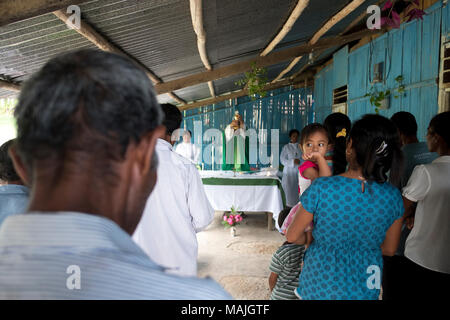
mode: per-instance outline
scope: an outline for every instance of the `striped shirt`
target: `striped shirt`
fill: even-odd
[[[158,266],[132,241],[131,237],[112,221],[103,217],[87,214],[69,212],[47,213],[38,212],[12,216],[8,217],[0,228],[0,299],[169,299],[173,300],[208,299],[232,299],[221,286],[211,279],[201,279],[193,277],[182,277],[166,274],[162,268]]]
[[[269,269],[278,275],[276,283],[270,298],[272,300],[298,300],[294,293],[294,291],[298,286],[301,267],[305,250],[305,245],[288,244],[284,244],[274,253]]]
[[[6,218],[11,215],[20,214],[25,212],[28,204],[29,190],[28,188],[22,185],[6,184],[8,185],[0,185],[0,226]]]

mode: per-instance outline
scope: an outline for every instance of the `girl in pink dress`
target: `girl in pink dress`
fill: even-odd
[[[299,168],[299,193],[301,198],[302,193],[306,190],[317,177],[331,176],[332,172],[325,157],[329,147],[329,138],[328,133],[325,127],[317,122],[304,127],[301,133],[300,147],[303,154],[303,160],[305,160]],[[292,221],[298,208],[301,204],[300,202],[292,208],[288,216],[281,227],[282,234],[285,234],[288,227]],[[308,230],[312,228],[311,225]]]

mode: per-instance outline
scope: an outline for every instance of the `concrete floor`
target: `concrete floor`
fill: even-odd
[[[197,234],[199,247],[198,260],[198,277],[204,277],[209,276],[218,282],[236,299],[244,300],[248,299],[257,300],[269,299],[270,294],[268,285],[269,267],[272,255],[286,239],[276,230],[269,231],[267,227],[267,213],[246,213],[246,217],[237,227],[237,237],[232,237],[229,229],[224,229],[221,223],[224,211],[216,211],[214,220],[207,229]]]

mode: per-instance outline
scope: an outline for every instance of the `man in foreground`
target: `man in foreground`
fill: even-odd
[[[124,57],[94,50],[82,50],[59,56],[51,60],[22,87],[15,115],[18,126],[17,144],[10,150],[17,172],[25,183],[31,187],[30,205],[27,213],[6,218],[0,232],[0,299],[229,299],[229,295],[214,281],[168,275],[148,257],[132,240],[130,236],[136,228],[148,197],[156,182],[157,159],[154,150],[157,140],[164,132],[161,109],[157,102],[150,82],[145,73]]]

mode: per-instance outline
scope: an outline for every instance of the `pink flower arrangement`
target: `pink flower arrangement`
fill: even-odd
[[[231,212],[228,216],[226,213],[223,217],[223,219],[222,223],[226,228],[234,226],[239,224],[243,219],[241,213],[238,213],[233,206]]]

